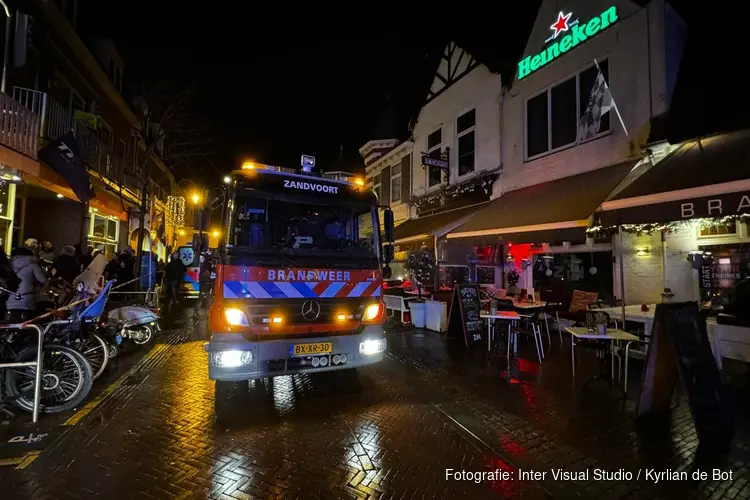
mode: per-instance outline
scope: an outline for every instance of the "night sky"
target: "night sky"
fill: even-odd
[[[79,17],[82,32],[112,37],[125,59],[125,82],[135,89],[143,78],[164,73],[181,82],[197,85],[198,96],[191,106],[201,120],[211,124],[215,153],[209,175],[237,168],[245,157],[265,163],[298,168],[301,154],[314,154],[323,169],[362,169],[358,149],[372,137],[389,99],[396,105],[398,131],[404,131],[414,108],[423,98],[418,91],[436,68],[427,69],[426,53],[440,51],[455,34],[441,27],[449,21],[444,18],[424,19],[424,28],[410,21],[415,15],[378,6],[372,14],[352,13],[346,18],[339,8],[327,11],[317,5],[308,13],[301,7],[281,5],[286,11],[269,12],[247,4],[214,2],[200,9],[200,4],[163,1],[82,0]],[[486,27],[471,26],[472,30],[490,34],[481,44],[501,50],[505,36],[516,43],[523,42],[540,2],[529,1],[521,8],[526,20],[521,27],[511,14],[501,23],[488,17]],[[338,161],[343,144],[343,163]]]

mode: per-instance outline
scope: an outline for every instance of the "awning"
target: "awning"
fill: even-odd
[[[487,203],[479,204],[452,210],[441,212],[431,215],[408,220],[395,228],[395,244],[401,244],[416,241],[436,236],[442,236],[461,224],[481,210]]]
[[[73,201],[79,201],[65,180],[56,172],[44,164],[40,164],[38,175],[31,175],[27,173],[23,173],[22,177],[24,182],[41,187]],[[117,194],[106,191],[104,185],[98,185],[94,180],[95,192],[95,197],[89,201],[89,206],[98,210],[102,213],[112,217],[116,217],[122,221],[127,221],[127,213],[122,210],[122,205]]]
[[[750,213],[750,129],[684,143],[664,159],[659,162],[610,200],[602,204],[602,212],[598,213],[599,224],[605,227],[623,224],[658,224],[700,218],[721,217]]]
[[[589,219],[601,204],[630,172],[640,159],[632,159],[616,165],[508,192],[491,202],[477,215],[447,235],[448,239],[461,238],[479,238],[489,241],[505,241],[517,243],[538,243],[564,241],[576,242],[585,240],[585,232],[589,225]]]

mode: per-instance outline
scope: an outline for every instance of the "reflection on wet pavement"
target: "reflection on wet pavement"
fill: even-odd
[[[446,481],[446,469],[476,472],[514,469],[440,412],[418,386],[413,386],[394,360],[352,372],[277,377],[236,387],[225,413],[215,415],[213,383],[207,379],[207,362],[198,331],[185,342],[156,346],[165,352],[142,368],[138,384],[123,385],[102,408],[83,420],[37,460],[33,467],[21,471],[0,470],[0,480],[13,488],[11,498],[89,498],[96,495],[108,498],[463,498],[542,498],[541,492],[532,484],[503,481]]]

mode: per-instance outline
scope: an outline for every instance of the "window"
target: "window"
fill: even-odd
[[[390,178],[391,186],[390,192],[391,196],[391,203],[396,203],[401,201],[401,164],[391,166],[391,180]]]
[[[89,244],[94,248],[98,248],[104,251],[107,259],[111,259],[117,250],[119,234],[119,220],[116,218],[102,215],[94,209],[90,209],[90,225],[88,235]]]
[[[474,171],[475,167],[475,110],[471,110],[458,117],[457,122],[458,150],[458,175],[462,176]]]
[[[578,137],[579,122],[586,112],[589,102],[592,89],[599,71],[595,65],[550,88],[526,101],[526,155],[527,159],[564,147],[583,142],[583,139]],[[610,113],[601,116],[599,134],[610,131]],[[604,77],[608,81],[608,61],[598,63]]]
[[[737,225],[736,221],[732,220],[725,223],[719,224],[714,224],[700,227],[699,232],[699,237],[711,237],[733,235],[737,235]]]
[[[442,141],[442,129],[438,129],[427,136],[427,154],[433,158],[441,158],[442,153],[441,149]],[[432,187],[442,183],[442,171],[440,168],[429,166],[427,170],[428,172],[428,187]]]

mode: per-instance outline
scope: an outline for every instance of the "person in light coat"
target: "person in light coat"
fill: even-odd
[[[11,261],[11,267],[20,281],[18,289],[16,293],[8,297],[7,306],[10,323],[18,323],[31,318],[36,310],[36,293],[38,285],[43,285],[46,281],[46,277],[33,250],[26,247],[22,247],[17,250],[16,254]]]

